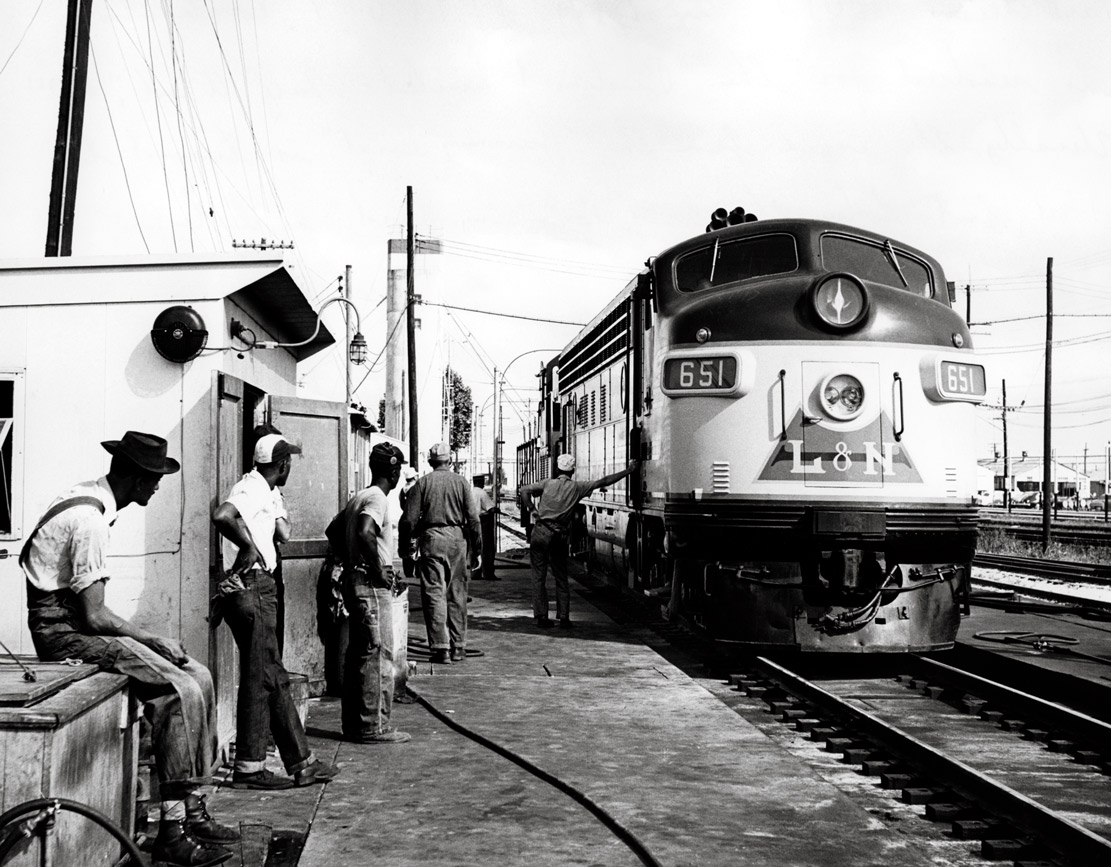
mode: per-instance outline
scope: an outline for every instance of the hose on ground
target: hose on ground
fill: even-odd
[[[407,687],[418,703],[437,719],[460,734],[500,756],[514,763],[539,779],[567,795],[591,813],[635,854],[646,867],[661,867],[660,863],[640,840],[611,814],[580,790],[534,764],[524,757],[468,728],[441,711],[429,700],[413,687],[410,681]]]

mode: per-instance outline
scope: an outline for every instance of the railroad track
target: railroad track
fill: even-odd
[[[1007,555],[981,554],[977,553],[974,560],[974,565],[988,568],[1005,570],[1043,577],[1065,580],[1074,580],[1097,585],[1111,585],[1111,565],[1055,561],[1035,558]]]
[[[1054,519],[1051,524],[1050,537],[1052,542],[1083,547],[1093,547],[1102,548],[1111,547],[1111,525],[1089,519],[1070,517],[1070,520]],[[995,517],[981,509],[980,516],[980,529],[996,529],[1004,535],[1019,541],[1032,542],[1040,542],[1042,538],[1042,528],[1040,516],[1031,515],[1027,520],[1015,515]]]
[[[948,823],[952,837],[980,841],[980,852],[986,858],[1042,861],[1059,865],[1111,864],[1111,780],[1107,744],[1111,742],[1111,727],[1108,723],[925,657],[912,656],[898,662],[905,668],[898,675],[847,679],[844,673],[812,680],[769,658],[755,658],[746,673],[730,675],[730,681],[746,695],[763,700],[772,713],[880,782],[904,803],[921,805],[927,819]]]

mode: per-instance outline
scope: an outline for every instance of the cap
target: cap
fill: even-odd
[[[435,444],[430,448],[428,458],[430,462],[435,461],[446,461],[450,459],[450,449],[447,443],[441,442]]]
[[[253,456],[254,464],[270,464],[278,462],[293,454],[303,453],[301,447],[290,442],[283,436],[277,434],[269,434],[260,438],[256,444]]]
[[[575,471],[576,463],[575,457],[569,454],[560,454],[557,459],[557,469],[561,471]]]
[[[369,458],[369,462],[372,466],[376,466],[385,469],[391,469],[403,462],[403,456],[401,452],[397,447],[385,442],[380,442],[372,448]]]

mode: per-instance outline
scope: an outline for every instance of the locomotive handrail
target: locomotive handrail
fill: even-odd
[[[781,416],[781,429],[780,440],[787,440],[787,434],[786,408],[785,379],[786,373],[785,369],[781,369],[779,373],[779,381],[781,393],[781,402],[780,406]]]
[[[893,432],[894,438],[897,442],[901,440],[901,437],[905,429],[904,406],[902,380],[899,373],[895,371],[893,385],[893,416],[894,414],[894,404],[897,403],[898,407],[898,427]]]

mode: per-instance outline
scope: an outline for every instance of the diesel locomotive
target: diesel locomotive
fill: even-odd
[[[576,455],[579,478],[598,478],[637,458],[638,470],[623,482],[584,501],[573,525],[572,548],[627,589],[659,598],[666,610],[723,641],[754,650],[791,649],[808,652],[903,652],[951,648],[966,600],[978,530],[973,408],[986,397],[986,371],[974,356],[969,328],[952,306],[951,288],[935,258],[883,234],[812,219],[760,220],[738,208],[716,211],[706,231],[659,254],[542,370],[537,436],[517,449],[522,484],[549,476],[560,452]]]

